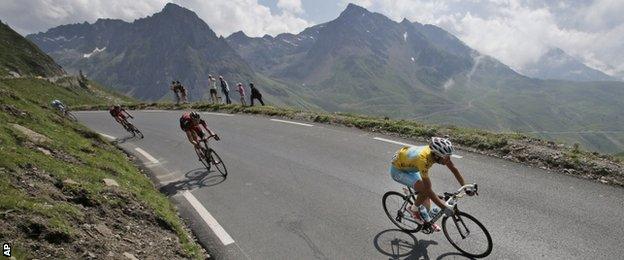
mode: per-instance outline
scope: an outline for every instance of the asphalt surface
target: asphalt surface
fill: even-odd
[[[394,138],[347,128],[316,124],[309,126],[290,124],[261,117],[201,113],[211,127],[223,140],[210,143],[227,164],[229,175],[224,179],[216,172],[206,173],[178,125],[179,111],[133,111],[134,123],[146,136],[141,140],[124,138],[129,135],[105,112],[77,112],[79,120],[95,131],[118,138],[120,146],[145,161],[145,166],[152,169],[154,182],[175,202],[203,245],[207,247],[215,258],[226,259],[463,259],[440,232],[428,235],[422,233],[406,234],[395,230],[395,226],[386,217],[381,204],[382,195],[389,190],[401,190],[401,185],[393,181],[387,172],[389,161],[400,145],[372,139],[378,137],[405,142]],[[468,182],[477,182],[480,187],[480,196],[461,200],[460,208],[478,218],[488,229],[494,241],[494,247],[490,259],[620,259],[624,254],[624,189],[545,171],[497,159],[460,151],[464,158],[453,160]],[[455,191],[459,185],[445,167],[437,165],[430,170],[435,192]],[[217,233],[187,199],[186,190],[196,199],[235,242],[225,245]],[[136,151],[138,146],[159,162],[151,161]]]

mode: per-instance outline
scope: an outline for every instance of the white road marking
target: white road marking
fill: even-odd
[[[137,148],[134,149],[138,152],[151,162],[157,164],[155,163],[159,163],[159,161],[151,155],[142,149],[137,147]]]
[[[414,146],[416,145],[401,142],[388,139],[378,137],[374,137],[373,139],[390,143],[406,146]]]
[[[117,139],[116,138],[112,136],[102,133],[97,133],[100,135],[106,138],[113,140]]]
[[[390,143],[406,146],[417,146],[412,144],[396,141],[392,140],[378,137],[374,137],[373,139]],[[454,153],[451,157],[460,159],[464,157],[463,156],[455,154]]]
[[[309,124],[308,124],[296,122],[284,120],[275,119],[271,119],[269,120],[279,122],[292,124],[306,126],[310,127],[315,125]]]
[[[231,244],[235,242],[233,239],[217,221],[201,204],[195,197],[194,195],[187,190],[182,193],[182,194],[197,212],[201,217],[204,221],[211,229],[221,241],[223,245],[227,245]]]
[[[173,172],[169,172],[161,175],[156,175],[157,178],[163,180],[161,179],[165,179],[169,177],[175,176],[181,173],[178,171],[171,171]]]
[[[230,117],[234,116],[235,115],[225,113],[209,112],[199,112],[203,114],[216,115]]]

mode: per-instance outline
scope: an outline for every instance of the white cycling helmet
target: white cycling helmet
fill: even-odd
[[[453,154],[454,153],[454,149],[451,142],[448,139],[439,137],[432,137],[430,141],[429,145],[432,151],[433,152],[437,155],[441,157],[449,156]]]

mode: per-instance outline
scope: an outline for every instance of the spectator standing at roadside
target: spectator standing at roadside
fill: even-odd
[[[249,85],[251,91],[251,97],[250,95],[251,106],[255,105],[254,104],[254,99],[258,99],[258,100],[261,104],[263,106],[265,105],[262,99],[262,96],[258,89],[254,86],[253,82],[249,83]]]
[[[227,83],[223,78],[224,77],[220,76],[219,77],[221,88],[221,90],[226,99],[226,104],[231,104],[231,101],[229,95],[229,91],[230,91],[229,87]]]
[[[246,106],[245,95],[245,90],[243,84],[239,82],[237,85],[237,92],[239,93],[240,97],[240,101],[242,106]]]
[[[180,96],[179,91],[177,86],[176,81],[172,81],[171,86],[170,84],[170,89],[174,92],[174,96],[175,98],[176,104],[179,104],[180,100]]]
[[[180,94],[180,98],[182,102],[183,103],[187,103],[187,92],[185,87],[178,81],[176,81],[176,84],[179,90]]]
[[[210,91],[210,97],[212,104],[217,104],[218,100],[216,83],[216,79],[211,75],[209,75],[208,79]]]

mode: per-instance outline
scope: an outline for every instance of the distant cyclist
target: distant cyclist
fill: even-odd
[[[213,132],[209,129],[206,123],[200,116],[197,112],[187,112],[182,115],[179,121],[180,121],[180,128],[185,132],[190,143],[197,149],[199,149],[199,142],[207,137],[201,128],[202,126],[208,132],[209,136],[214,136],[217,141],[221,139]]]
[[[436,163],[445,165],[454,175],[461,186],[465,185],[464,179],[451,160],[450,156],[454,153],[454,149],[451,142],[447,138],[432,137],[428,146],[403,147],[394,154],[390,168],[390,174],[395,181],[413,188],[419,192],[413,208],[408,208],[414,219],[420,224],[430,221],[429,211],[441,211],[448,216],[453,215],[453,209],[438,197],[432,190],[432,184],[429,178],[428,173],[429,169]],[[440,231],[440,227],[436,224],[431,225],[435,231]],[[432,200],[439,208],[432,210],[431,205]],[[466,192],[471,195],[470,191]]]
[[[126,115],[131,118],[133,118],[133,116],[131,115],[124,109],[119,104],[113,105],[115,106],[110,107],[109,112],[114,119],[126,129],[126,125],[127,119]]]
[[[52,107],[64,113],[66,109],[66,107],[60,100],[56,99],[51,102]]]

